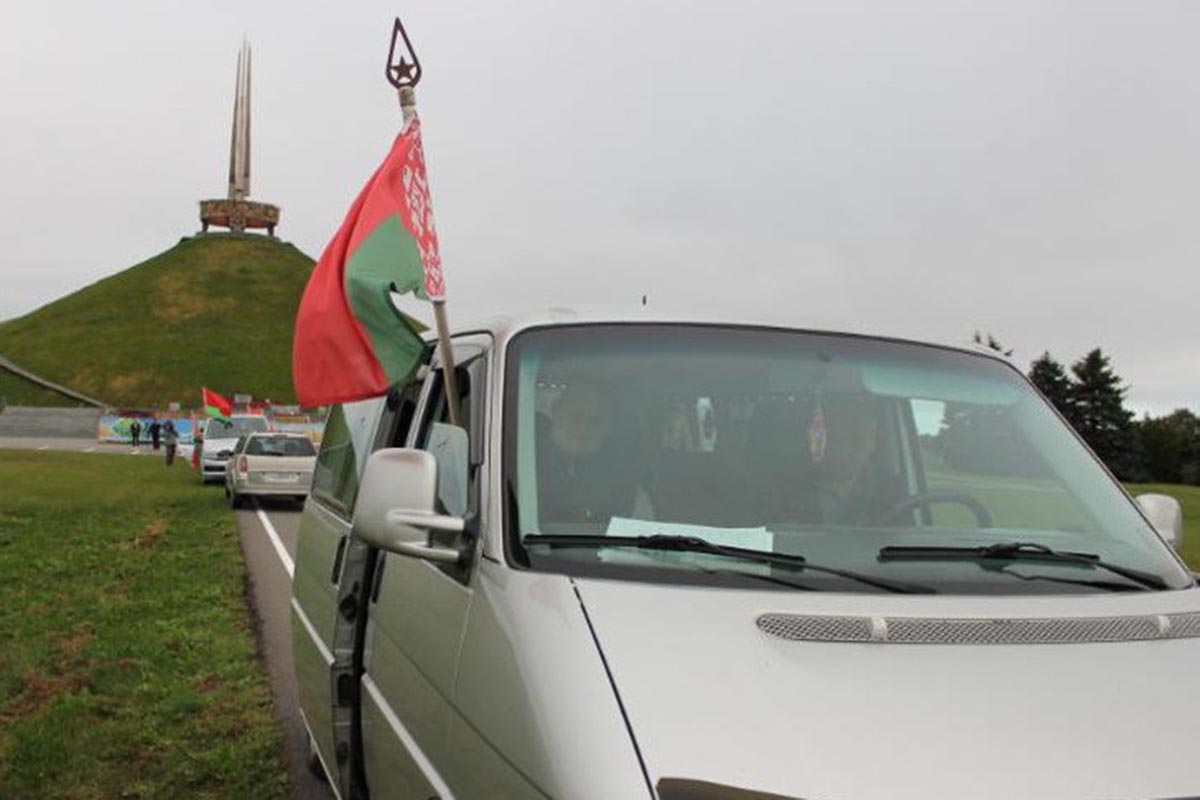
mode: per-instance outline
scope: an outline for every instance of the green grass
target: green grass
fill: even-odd
[[[0,353],[38,375],[112,404],[164,408],[169,401],[198,404],[201,384],[222,392],[244,392],[282,402],[292,400],[291,347],[295,314],[314,261],[292,245],[258,235],[189,237],[165,252],[53,302],[25,316],[0,324]],[[51,399],[56,406],[70,402]]]
[[[1145,493],[1158,493],[1170,495],[1179,501],[1183,509],[1184,535],[1180,551],[1184,559],[1193,570],[1200,571],[1200,486],[1153,484],[1126,484],[1127,490],[1134,496]]]
[[[993,512],[994,522],[1002,527],[1064,529],[1087,526],[1087,516],[1064,489],[1053,482],[988,476],[954,475],[930,472],[928,476],[930,489],[960,489],[983,501],[985,506]],[[1200,486],[1155,484],[1126,484],[1125,488],[1133,496],[1145,493],[1160,493],[1175,497],[1183,507],[1184,535],[1180,553],[1192,569],[1200,571]],[[974,516],[967,508],[954,504],[937,504],[932,509],[934,523],[951,527],[963,527],[975,524]]]
[[[82,405],[76,402],[10,373],[0,370],[0,409],[4,404],[43,406],[61,406],[70,407]]]
[[[266,675],[256,657],[252,625],[244,603],[244,568],[233,518],[214,494],[198,486],[185,464],[168,471],[158,458],[0,450],[0,797],[10,800],[41,798],[271,798],[285,795],[286,779]]]

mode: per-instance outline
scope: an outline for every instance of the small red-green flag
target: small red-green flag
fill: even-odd
[[[205,413],[210,417],[222,419],[228,421],[232,412],[232,404],[228,399],[217,393],[202,387],[202,396]]]
[[[415,114],[395,141],[390,152],[352,205],[341,227],[323,253],[308,282],[297,315],[293,346],[293,377],[299,404],[311,407],[383,395],[393,383],[408,377],[418,364],[425,345],[410,322],[393,304],[391,294],[413,293],[430,300],[443,300],[445,291],[418,119]]]

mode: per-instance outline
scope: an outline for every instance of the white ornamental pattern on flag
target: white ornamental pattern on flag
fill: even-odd
[[[407,134],[412,138],[404,158],[401,177],[403,190],[401,198],[405,224],[416,240],[421,256],[426,286],[426,293],[430,300],[444,301],[445,287],[438,241],[433,214],[419,119],[414,116]]]

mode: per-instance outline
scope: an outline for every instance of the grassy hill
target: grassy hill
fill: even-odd
[[[172,400],[197,405],[201,384],[224,393],[244,392],[282,402],[292,401],[291,350],[294,315],[314,262],[294,246],[262,236],[221,234],[186,238],[163,253],[51,303],[23,317],[0,324],[0,354],[36,374],[113,404],[163,407]],[[0,379],[0,390],[10,401],[70,406],[71,402],[35,389],[15,379]]]
[[[81,404],[43,388],[24,379],[0,370],[0,409],[6,404],[36,406],[50,406],[73,407]]]

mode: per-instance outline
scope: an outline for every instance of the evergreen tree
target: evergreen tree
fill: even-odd
[[[1013,353],[1012,349],[1005,349],[1001,344],[990,332],[983,336],[979,331],[974,331],[973,340],[975,344],[989,348],[1001,354],[1006,357],[1011,357]]]
[[[1112,369],[1109,358],[1097,347],[1071,366],[1075,381],[1070,394],[1070,403],[1074,416],[1073,424],[1088,444],[1112,471],[1122,480],[1134,480],[1144,476],[1140,443],[1133,421],[1133,414],[1124,407],[1126,388]]]
[[[1187,409],[1180,409],[1167,416],[1154,418],[1147,415],[1137,426],[1144,450],[1144,459],[1146,471],[1150,480],[1165,483],[1197,483],[1200,472],[1197,455],[1200,451],[1200,419]]]
[[[1007,407],[972,403],[946,403],[942,426],[936,439],[938,451],[947,464],[958,470],[993,475],[1030,475],[1032,470],[1037,470],[1039,461],[1018,444],[1011,409]],[[990,333],[982,334],[977,330],[973,336],[974,343],[1008,357],[1014,352],[1006,348]]]
[[[1071,424],[1075,426],[1074,410],[1072,402],[1073,392],[1073,384],[1064,367],[1047,352],[1031,363],[1028,377],[1042,393]]]

